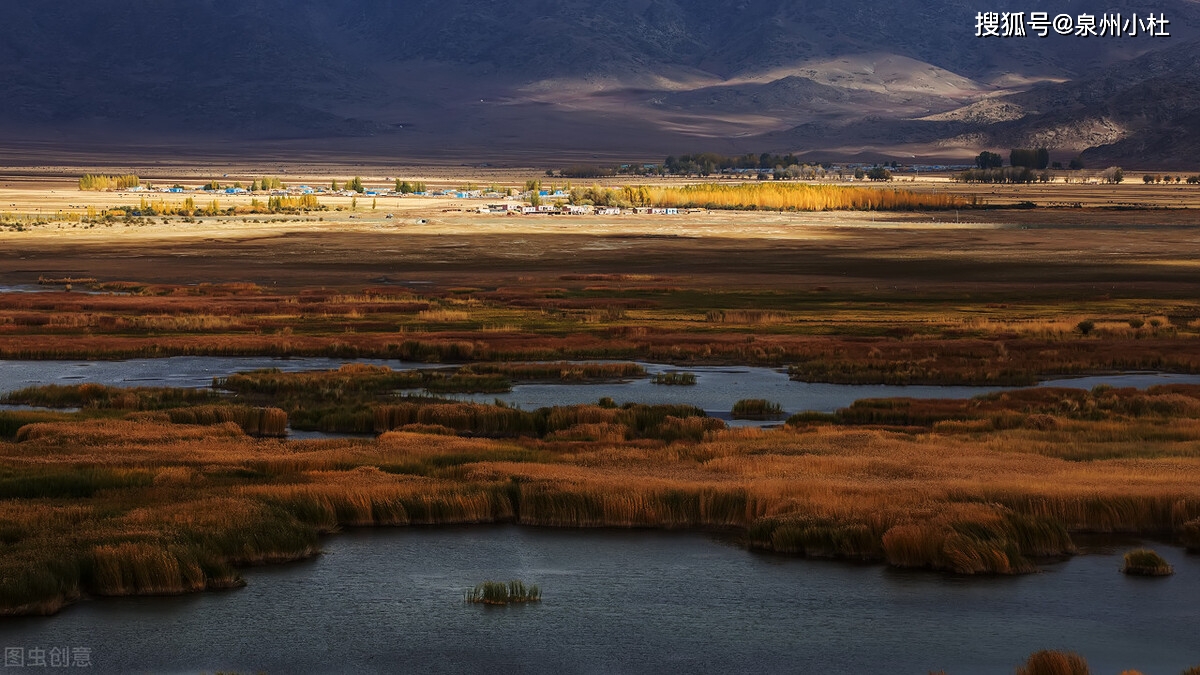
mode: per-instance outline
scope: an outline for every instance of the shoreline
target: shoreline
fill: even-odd
[[[1044,566],[1063,563],[1077,556],[1120,556],[1119,552],[1101,550],[1106,544],[1086,545],[1071,552],[1037,557],[1031,560],[1035,568],[1009,574],[995,572],[965,574],[943,569],[902,566],[880,559],[801,554],[758,546],[744,538],[749,529],[730,526],[662,526],[646,525],[628,526],[612,525],[578,526],[525,523],[515,519],[502,519],[488,522],[422,523],[399,525],[345,525],[338,530],[321,534],[321,540],[336,537],[346,532],[415,529],[450,531],[504,526],[583,533],[596,532],[624,532],[633,531],[708,535],[714,540],[760,554],[792,559],[798,558],[867,567],[883,566],[893,569],[960,579],[977,578],[981,579],[1042,573]],[[236,578],[227,580],[213,579],[203,588],[174,591],[114,594],[91,594],[84,592],[60,602],[48,601],[25,607],[0,609],[0,624],[31,618],[51,618],[83,601],[118,601],[123,598],[138,597],[174,597],[194,594],[237,590],[252,583],[238,574]],[[1196,555],[1176,539],[1169,539],[1170,531],[1144,532],[1096,532],[1078,531],[1069,534],[1090,539],[1099,538],[1103,541],[1117,540],[1124,543],[1123,548],[1135,547],[1148,542],[1184,551],[1189,555]],[[278,567],[314,559],[325,554],[322,546],[300,555],[280,555],[257,561],[234,565],[238,571],[267,567]]]

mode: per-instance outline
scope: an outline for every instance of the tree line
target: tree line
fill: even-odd
[[[1043,171],[1049,168],[1060,169],[1064,168],[1060,161],[1051,163],[1049,148],[1042,147],[1037,149],[1021,148],[1011,149],[1009,155],[1009,166],[1013,168],[1026,168],[1037,171]],[[975,157],[976,168],[982,170],[1001,169],[1004,165],[1004,159],[999,153],[984,151]],[[1066,168],[1073,170],[1081,170],[1086,167],[1080,157],[1074,157]]]
[[[1176,176],[1157,174],[1147,174],[1142,177],[1145,184],[1153,184],[1157,183],[1166,184],[1186,182],[1188,184],[1200,184],[1200,175],[1196,175],[1185,177],[1182,175],[1174,175]]]
[[[395,184],[395,192],[406,194],[423,193],[427,191],[426,184],[423,182],[419,182],[401,181],[400,179],[396,179]]]
[[[749,153],[737,156],[727,156],[714,153],[702,153],[690,155],[670,156],[664,159],[663,167],[666,173],[685,175],[707,175],[733,169],[744,170],[771,170],[802,164],[801,159],[792,153],[782,155],[763,152],[759,154]]]

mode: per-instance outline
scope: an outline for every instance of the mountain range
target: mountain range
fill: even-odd
[[[943,0],[803,0],[238,0],[88,0],[76,3],[26,3],[7,7],[0,29],[0,157],[32,148],[52,153],[167,152],[182,155],[286,155],[498,161],[651,159],[689,152],[795,152],[811,157],[962,161],[985,149],[1046,145],[1062,160],[1082,153],[1086,163],[1192,167],[1200,146],[1200,0],[1114,0],[1103,6],[1079,0]],[[1170,37],[975,36],[980,11],[1167,17]]]

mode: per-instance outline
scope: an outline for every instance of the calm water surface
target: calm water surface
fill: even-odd
[[[1096,673],[1117,673],[1126,668],[1172,675],[1200,662],[1196,600],[1200,595],[1200,558],[1163,546],[1156,547],[1177,569],[1175,577],[1137,580],[1120,574],[1117,554],[1087,555],[1047,567],[1045,573],[1011,578],[968,578],[759,554],[697,534],[638,531],[585,531],[492,526],[472,528],[353,531],[326,540],[326,553],[313,561],[246,571],[249,586],[240,590],[178,597],[91,600],[71,607],[55,617],[0,622],[3,646],[91,646],[96,672],[437,672],[634,673],[686,672],[925,673],[942,668],[953,674],[1008,674],[1030,653],[1042,648],[1073,649],[1086,656]],[[542,586],[542,603],[498,609],[463,604],[463,590],[483,580],[513,578]]]
[[[831,412],[864,398],[897,397],[930,398],[966,398],[1011,388],[1002,387],[944,386],[846,385],[792,381],[784,370],[752,367],[701,367],[679,368],[661,364],[641,363],[649,374],[679,370],[697,374],[696,386],[657,386],[647,378],[607,383],[583,384],[516,384],[510,393],[461,395],[455,398],[485,402],[499,400],[529,410],[548,406],[593,403],[603,397],[611,397],[619,404],[630,402],[658,404],[679,403],[699,406],[711,415],[727,419],[735,401],[748,398],[764,398],[781,404],[786,413],[805,411]],[[385,365],[395,370],[444,367],[440,365],[381,359],[361,359],[246,357],[182,357],[118,361],[0,361],[0,394],[28,386],[93,382],[118,386],[151,386],[202,387],[211,385],[212,378],[260,368],[277,368],[288,371],[335,369],[348,362]],[[1200,375],[1133,373],[1047,381],[1038,386],[1089,388],[1102,384],[1144,388],[1156,384],[1179,383],[1200,384]],[[738,420],[737,424],[764,424]]]

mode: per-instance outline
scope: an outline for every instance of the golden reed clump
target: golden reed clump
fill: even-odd
[[[1023,666],[1017,668],[1016,675],[1090,675],[1091,671],[1085,659],[1074,652],[1067,652],[1044,650],[1032,654]]]

